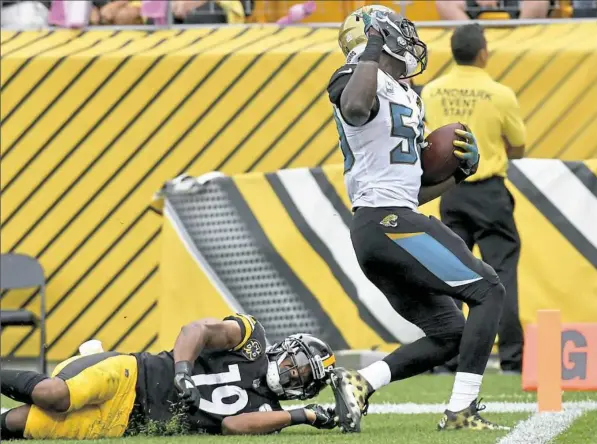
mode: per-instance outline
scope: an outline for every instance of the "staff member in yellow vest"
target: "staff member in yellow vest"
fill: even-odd
[[[476,136],[481,159],[477,173],[442,196],[440,204],[441,219],[451,229],[460,236],[472,251],[475,244],[479,246],[483,260],[493,267],[498,274],[507,294],[498,332],[499,355],[502,371],[520,373],[522,365],[523,332],[519,318],[518,301],[517,271],[520,249],[520,240],[513,216],[514,200],[504,183],[509,159],[523,158],[526,133],[517,98],[511,89],[494,81],[484,69],[488,59],[487,43],[482,28],[474,23],[457,28],[451,38],[451,49],[456,65],[451,72],[429,83],[423,88],[422,97],[426,110],[426,121],[430,131],[455,121],[465,122]],[[457,363],[457,359],[447,362],[444,370],[454,371]]]

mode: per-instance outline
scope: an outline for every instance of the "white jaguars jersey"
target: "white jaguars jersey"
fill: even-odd
[[[344,156],[345,176],[345,184],[353,207],[407,207],[415,210],[418,206],[418,195],[421,183],[422,171],[420,157],[420,149],[424,139],[424,110],[421,100],[411,88],[401,85],[379,69],[377,92],[380,104],[378,113],[371,121],[360,127],[351,126],[344,121],[336,104],[334,111],[340,139],[340,146]]]

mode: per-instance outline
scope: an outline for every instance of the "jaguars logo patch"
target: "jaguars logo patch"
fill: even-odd
[[[380,225],[393,228],[397,227],[398,223],[398,217],[394,214],[390,214],[385,217],[381,220]]]
[[[257,340],[253,339],[249,339],[246,344],[242,347],[241,352],[246,358],[252,361],[256,360],[262,355],[263,349],[261,345]]]

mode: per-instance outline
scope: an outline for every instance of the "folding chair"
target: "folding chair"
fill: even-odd
[[[46,312],[45,301],[45,278],[43,269],[37,259],[26,255],[10,253],[0,255],[0,289],[7,290],[30,288],[39,287],[40,307],[40,314],[39,319],[35,314],[28,310],[23,309],[11,310],[0,310],[0,325],[3,329],[6,326],[29,326],[39,328],[40,338],[40,352],[39,361],[42,373],[46,374],[46,351],[45,344],[46,340],[45,323]]]

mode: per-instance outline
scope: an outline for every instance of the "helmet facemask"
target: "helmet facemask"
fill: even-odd
[[[292,336],[279,343],[274,345],[267,351],[269,362],[266,380],[269,387],[281,400],[303,400],[315,397],[326,384],[327,375],[321,357],[312,353],[304,342],[296,336]]]
[[[385,53],[405,63],[406,71],[400,78],[409,78],[420,74],[426,69],[427,63],[427,48],[424,42],[420,40],[414,24],[410,21],[396,14],[390,14],[385,17],[386,27],[384,27],[385,41],[383,48]]]

